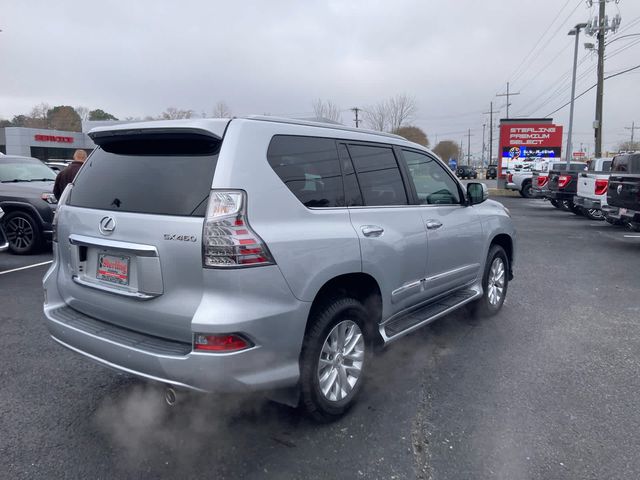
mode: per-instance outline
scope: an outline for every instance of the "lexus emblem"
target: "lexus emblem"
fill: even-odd
[[[622,193],[623,185],[618,185],[617,188],[617,193],[620,195]]]
[[[105,216],[100,220],[99,225],[99,230],[103,235],[107,235],[112,233],[115,229],[116,225],[114,218],[109,216]]]

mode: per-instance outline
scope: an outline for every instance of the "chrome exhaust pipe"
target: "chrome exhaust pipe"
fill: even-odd
[[[174,388],[170,386],[166,386],[164,398],[165,396],[165,402],[170,406],[174,406],[177,402],[177,394]]]

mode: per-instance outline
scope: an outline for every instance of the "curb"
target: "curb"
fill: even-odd
[[[512,190],[494,188],[490,188],[489,190],[488,188],[489,194],[490,196],[509,197],[518,197],[520,196],[519,192]]]

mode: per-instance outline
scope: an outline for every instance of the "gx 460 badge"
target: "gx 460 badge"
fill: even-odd
[[[195,242],[197,241],[197,237],[193,235],[188,235],[168,234],[164,234],[164,240],[174,241]]]

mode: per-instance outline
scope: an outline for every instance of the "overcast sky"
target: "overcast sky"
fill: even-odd
[[[352,124],[351,106],[364,108],[394,94],[405,93],[415,97],[419,111],[413,123],[425,130],[432,142],[448,138],[459,142],[470,127],[473,153],[480,155],[483,123],[488,124],[489,101],[500,109],[506,102],[494,96],[505,91],[507,80],[520,95],[512,97],[511,116],[545,116],[568,101],[574,39],[566,34],[574,24],[589,20],[595,12],[582,0],[455,0],[350,1],[346,0],[142,1],[3,0],[0,19],[0,60],[0,119],[27,112],[38,102],[100,108],[121,118],[157,115],[170,106],[210,113],[217,101],[225,101],[235,115],[262,113],[298,116],[312,116],[312,100],[319,98],[331,100],[345,110],[342,122]],[[610,149],[629,137],[631,121],[640,126],[640,69],[605,82],[604,147]],[[608,47],[607,75],[640,64],[640,36],[617,41]],[[575,146],[592,147],[595,89],[576,101]],[[609,18],[620,12],[623,20],[619,31],[607,39],[640,32],[640,0],[623,0],[606,4]],[[580,37],[577,94],[596,82],[596,57],[587,53],[581,45],[592,38]],[[553,115],[556,123],[568,125],[567,107]]]

